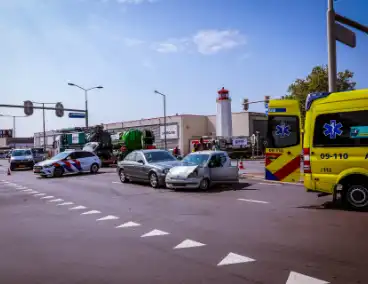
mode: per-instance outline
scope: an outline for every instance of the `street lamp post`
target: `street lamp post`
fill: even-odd
[[[98,86],[90,88],[87,89],[80,86],[76,84],[72,83],[68,83],[69,86],[73,86],[78,88],[84,91],[85,99],[85,112],[86,110],[85,125],[87,129],[88,127],[88,115],[89,117],[88,108],[88,91],[95,89],[100,89],[104,88],[102,86]]]
[[[163,98],[164,117],[164,140],[165,150],[167,150],[167,142],[166,125],[166,95],[157,91],[158,90],[153,91],[157,94],[161,95]]]
[[[54,105],[57,103],[50,103],[40,102],[36,102],[32,101],[33,104],[38,104],[42,105],[43,117],[43,146],[45,153],[46,151],[46,130],[45,113],[45,105]]]
[[[22,116],[6,115],[0,114],[1,117],[12,117],[13,119],[13,135],[14,139],[16,135],[16,118],[24,117],[28,117],[26,116]]]

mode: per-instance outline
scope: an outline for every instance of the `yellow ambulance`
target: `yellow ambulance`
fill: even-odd
[[[297,160],[298,152],[304,154],[299,156],[299,162],[303,157],[304,179],[304,185],[307,191],[318,192],[322,195],[332,194],[335,200],[338,193],[345,204],[355,209],[368,209],[368,89],[343,92],[310,94],[307,98],[305,106],[306,114],[304,125],[304,141],[298,140],[302,132],[300,128],[300,112],[295,108],[296,100],[272,100],[269,104],[269,116],[268,147],[266,151],[266,178],[283,181],[296,181],[298,173],[297,164],[290,161]],[[279,158],[283,158],[286,163],[282,162]],[[278,141],[287,138],[282,142]]]

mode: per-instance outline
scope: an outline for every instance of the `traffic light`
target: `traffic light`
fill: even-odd
[[[249,107],[249,100],[247,99],[243,99],[243,109],[244,111],[248,111]]]
[[[264,98],[265,104],[268,104],[270,99],[270,96],[265,96]]]

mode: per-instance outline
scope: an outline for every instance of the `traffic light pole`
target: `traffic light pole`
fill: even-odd
[[[357,47],[356,46],[356,37],[355,33],[344,26],[336,22],[338,22],[355,29],[368,34],[368,27],[350,19],[335,13],[333,4],[335,0],[328,0],[327,21],[327,35],[328,57],[328,72],[329,92],[337,92],[337,64],[336,45],[336,41],[338,41],[353,48]]]

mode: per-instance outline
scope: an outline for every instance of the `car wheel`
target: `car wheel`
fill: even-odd
[[[53,177],[61,177],[64,173],[64,169],[61,167],[56,167],[54,170]]]
[[[127,183],[129,181],[126,176],[123,169],[120,169],[119,174],[120,181],[123,183]]]
[[[210,184],[209,179],[205,178],[201,180],[199,187],[200,190],[205,191],[209,189]]]
[[[344,198],[350,207],[351,207],[356,210],[361,210],[368,209],[368,189],[367,185],[351,185],[347,190],[344,196]]]
[[[99,168],[98,164],[95,163],[91,165],[90,172],[93,174],[97,174],[98,170],[99,172]]]
[[[15,166],[11,164],[10,166],[10,170],[13,171],[15,170]]]
[[[150,184],[152,188],[158,188],[159,186],[159,182],[158,177],[156,173],[152,172],[151,174],[150,172],[149,178]]]

